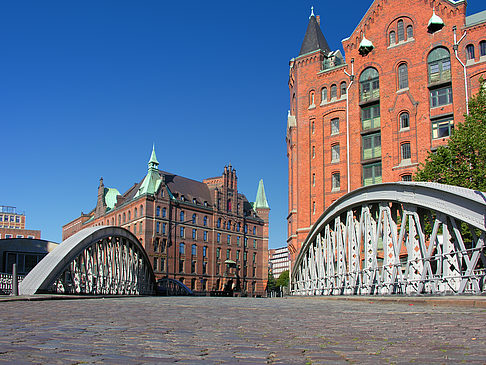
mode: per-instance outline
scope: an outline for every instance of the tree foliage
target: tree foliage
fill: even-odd
[[[473,190],[486,191],[486,82],[482,79],[479,93],[471,98],[469,102],[469,115],[466,115],[464,123],[456,125],[447,145],[439,147],[435,153],[430,152],[425,162],[420,167],[414,177],[414,181],[428,181],[465,187]]]
[[[273,275],[269,270],[268,276],[267,287],[267,291],[273,291],[277,288],[276,281]]]
[[[280,274],[276,281],[276,284],[279,288],[280,286],[287,287],[288,287],[289,283],[289,270],[286,270],[281,273]]]

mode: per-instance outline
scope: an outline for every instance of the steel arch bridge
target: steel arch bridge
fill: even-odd
[[[155,277],[148,257],[142,245],[134,235],[124,228],[109,226],[86,228],[65,240],[34,267],[21,283],[19,289],[20,295],[31,295],[41,293],[50,293],[107,295],[150,295],[155,293]]]
[[[379,184],[358,189],[344,196],[332,204],[315,223],[307,237],[295,262],[291,278],[291,294],[296,295],[352,295],[425,294],[480,294],[486,292],[486,193],[435,183],[400,183]]]

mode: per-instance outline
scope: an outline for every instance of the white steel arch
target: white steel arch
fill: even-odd
[[[133,234],[124,228],[109,226],[100,226],[83,229],[64,241],[38,263],[24,279],[19,288],[19,294],[24,295],[31,295],[39,293],[135,295],[147,295],[155,293],[155,277],[148,257],[142,245]]]
[[[486,194],[468,189],[433,183],[400,183],[379,184],[358,189],[344,196],[331,205],[317,221],[304,242],[294,265],[291,277],[291,293],[295,295],[363,295],[386,294],[435,294],[444,293],[459,294],[472,293],[477,294],[486,292]]]

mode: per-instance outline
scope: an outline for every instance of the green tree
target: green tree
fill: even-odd
[[[280,286],[287,287],[288,287],[289,283],[289,270],[286,270],[281,273],[280,274],[276,281],[276,284],[279,288]]]
[[[267,289],[268,292],[273,291],[276,289],[277,285],[276,286],[276,281],[273,275],[269,270],[268,274]]]
[[[434,154],[430,152],[425,162],[420,167],[414,177],[414,181],[428,181],[459,186],[475,190],[486,191],[486,81],[480,80],[481,85],[479,93],[471,98],[469,102],[469,115],[465,115],[465,122],[456,126],[446,146],[440,146]]]

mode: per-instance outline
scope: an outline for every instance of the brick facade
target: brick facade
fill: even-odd
[[[161,182],[159,187],[152,193],[141,193],[143,181],[135,185],[122,195],[116,194],[116,202],[111,207],[107,202],[108,190],[101,179],[100,183],[97,207],[88,214],[84,214],[63,226],[63,240],[86,227],[103,225],[124,227],[136,235],[146,250],[157,278],[169,277],[179,280],[193,290],[203,292],[233,288],[249,295],[264,295],[267,279],[268,241],[268,217],[269,209],[255,211],[244,195],[238,192],[236,170],[230,166],[226,166],[222,175],[199,182],[156,169],[156,173]]]
[[[477,92],[481,75],[486,75],[486,12],[466,17],[466,1],[410,0],[405,8],[399,0],[375,0],[350,37],[342,41],[345,57],[326,48],[327,43],[312,33],[312,22],[319,22],[319,17],[311,16],[300,55],[290,61],[289,87],[290,91],[290,106],[287,129],[287,147],[289,182],[288,246],[294,260],[313,223],[329,205],[347,192],[371,183],[390,182],[410,179],[430,151],[446,143],[454,124],[463,122],[466,111],[466,84],[468,97]],[[428,25],[434,13],[444,23]],[[319,39],[318,45],[308,50],[314,39]],[[471,59],[471,44],[476,51]]]

